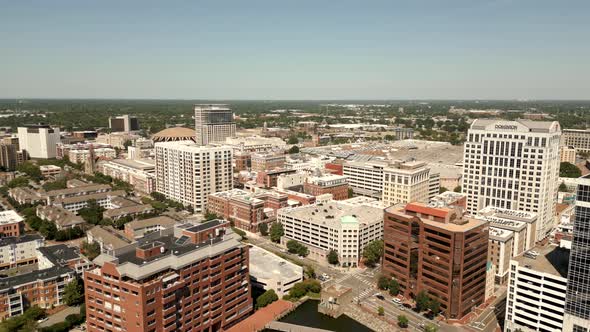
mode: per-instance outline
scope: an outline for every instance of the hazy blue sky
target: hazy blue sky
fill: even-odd
[[[315,0],[231,1],[16,1],[0,0],[0,97],[21,97],[241,99],[335,99],[478,98],[590,99],[590,1],[526,0],[488,1],[484,0],[380,1]]]

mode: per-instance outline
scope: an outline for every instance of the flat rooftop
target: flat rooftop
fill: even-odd
[[[155,161],[150,159],[138,159],[134,160],[130,159],[115,159],[110,161],[110,163],[117,164],[122,166],[139,170],[150,170],[155,169]]]
[[[259,247],[254,246],[250,246],[249,253],[249,261],[250,273],[253,277],[261,279],[282,278],[290,279],[302,276],[303,272],[303,268]]]
[[[570,250],[551,245],[546,245],[544,246],[537,246],[532,249],[540,254],[535,258],[529,258],[522,255],[513,258],[514,260],[519,262],[520,265],[531,269],[540,272],[548,273],[557,276],[567,278]]]
[[[368,205],[362,203],[358,205],[342,203],[341,202],[332,200],[324,203],[318,203],[311,205],[306,205],[298,207],[281,209],[279,213],[284,214],[297,219],[308,221],[312,223],[328,225],[335,228],[339,228],[343,224],[355,223],[367,225],[383,221],[383,209]]]

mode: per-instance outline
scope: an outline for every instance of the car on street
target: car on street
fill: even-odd
[[[384,300],[385,299],[383,295],[379,294],[377,294],[374,296],[380,300]]]
[[[396,304],[401,305],[401,300],[397,298],[393,298],[392,301],[395,305]]]

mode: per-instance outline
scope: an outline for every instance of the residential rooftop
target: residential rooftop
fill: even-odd
[[[10,224],[20,222],[24,220],[16,211],[12,210],[7,210],[3,211],[0,211],[0,225]]]
[[[308,221],[312,223],[328,225],[335,228],[339,228],[344,223],[357,223],[361,225],[367,225],[383,221],[383,209],[378,208],[368,205],[362,204],[356,205],[343,203],[334,200],[324,203],[319,203],[297,207],[280,209],[279,213],[295,218]]]
[[[159,216],[157,217],[132,221],[124,225],[126,228],[135,229],[140,229],[159,225],[172,227],[177,221],[167,216]]]
[[[4,237],[0,238],[0,247],[3,247],[9,245],[16,245],[16,244],[28,242],[33,241],[42,241],[43,237],[37,234],[27,234],[17,237]]]
[[[110,197],[123,196],[127,193],[123,190],[118,190],[116,191],[110,191],[86,195],[74,196],[62,198],[57,198],[53,204],[69,204],[87,201],[92,200],[96,200],[103,199],[110,196]]]

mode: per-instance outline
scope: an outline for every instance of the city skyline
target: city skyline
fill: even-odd
[[[1,98],[42,98],[207,99],[329,100],[350,99],[542,99],[586,99],[590,66],[586,60],[590,49],[583,41],[589,27],[584,18],[589,5],[581,1],[571,1],[566,5],[544,1],[488,1],[475,3],[464,1],[407,3],[375,1],[368,4],[342,3],[338,7],[308,2],[278,5],[267,1],[245,4],[239,2],[165,5],[156,3],[141,6],[136,2],[83,5],[68,0],[50,4],[6,3],[0,16],[0,35],[6,46],[0,69],[6,79],[0,84]]]

